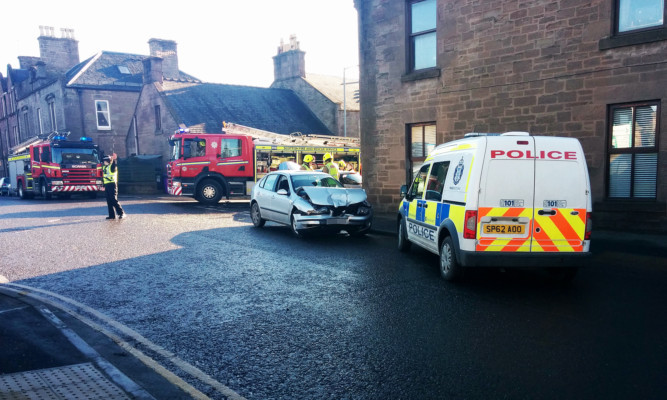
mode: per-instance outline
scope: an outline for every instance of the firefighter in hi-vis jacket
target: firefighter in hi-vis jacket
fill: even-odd
[[[117,212],[119,219],[125,218],[126,214],[119,203],[117,197],[117,182],[118,178],[117,157],[115,153],[113,155],[104,157],[102,170],[103,172],[103,180],[108,208],[108,215],[107,220],[114,220]]]

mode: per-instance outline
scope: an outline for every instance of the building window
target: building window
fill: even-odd
[[[436,0],[409,1],[409,35],[410,71],[415,71],[423,69],[432,68],[436,66],[437,45],[436,28],[437,12],[436,13],[437,4]]]
[[[616,0],[616,33],[623,33],[665,27],[665,4],[667,0]]]
[[[13,129],[14,145],[18,145],[20,142],[19,131],[17,126],[15,125],[14,124]]]
[[[657,140],[659,136],[657,119],[660,112],[660,102],[646,102],[648,103],[610,106],[608,174],[608,198],[634,198],[655,199],[657,191],[658,151],[658,145]]]
[[[30,137],[30,132],[29,117],[27,109],[23,109],[22,111],[23,119],[21,129],[23,134],[21,135],[25,138]]]
[[[109,102],[105,100],[95,100],[95,104],[97,124],[97,130],[110,130],[111,128],[110,123],[110,119]]]
[[[436,126],[433,122],[426,124],[420,124],[410,125],[408,128],[408,136],[407,140],[408,146],[408,156],[409,156],[407,165],[409,174],[408,181],[411,181],[413,176],[419,169],[429,153],[436,146]]]
[[[161,125],[161,114],[160,105],[156,105],[154,108],[155,116],[155,128],[156,132],[160,132],[162,128]]]
[[[57,131],[56,115],[55,108],[55,100],[52,96],[50,99],[48,97],[47,99],[49,110],[49,114],[51,126],[51,132],[53,132]]]
[[[38,132],[39,130],[38,134],[41,135],[43,134],[42,119],[41,108],[38,108],[37,111],[37,116]]]

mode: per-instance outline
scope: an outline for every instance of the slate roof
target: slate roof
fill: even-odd
[[[69,87],[82,87],[96,89],[110,90],[141,91],[143,75],[143,62],[148,56],[125,53],[103,51],[75,66],[66,73],[66,79]],[[180,79],[194,81],[198,80],[190,75],[180,72]]]
[[[343,108],[344,103],[347,110],[356,111],[360,110],[358,100],[354,99],[355,92],[359,89],[358,78],[346,78],[345,87],[346,91],[344,100],[343,87],[343,78],[336,76],[320,75],[307,73],[304,80],[334,103],[339,104],[341,111]]]
[[[297,96],[292,90],[208,83],[190,83],[165,80],[162,86],[161,94],[177,121],[189,127],[200,126],[208,133],[219,133],[222,128],[222,121],[230,122],[281,134],[300,132],[304,134],[332,134],[327,128]]]

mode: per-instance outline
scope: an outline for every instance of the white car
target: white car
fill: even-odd
[[[364,235],[370,230],[373,216],[372,208],[363,189],[357,188],[346,188],[338,181],[326,173],[315,171],[280,170],[269,173],[254,185],[251,195],[250,207],[252,221],[255,227],[263,227],[266,221],[272,221],[290,226],[296,237],[310,231],[327,231],[336,233],[344,230],[352,236]]]

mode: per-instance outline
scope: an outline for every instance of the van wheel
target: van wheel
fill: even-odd
[[[440,273],[443,279],[450,281],[454,281],[461,277],[462,268],[457,261],[452,239],[451,239],[450,235],[443,240],[440,253]]]
[[[261,217],[261,213],[257,202],[253,202],[251,206],[251,217],[253,224],[256,228],[260,228],[264,226],[266,221]]]
[[[208,178],[198,185],[196,199],[202,203],[207,204],[217,204],[223,195],[221,185],[217,182]]]
[[[397,247],[399,251],[403,252],[407,252],[410,248],[411,244],[407,238],[407,230],[405,221],[404,217],[399,220],[398,235],[398,240]]]

